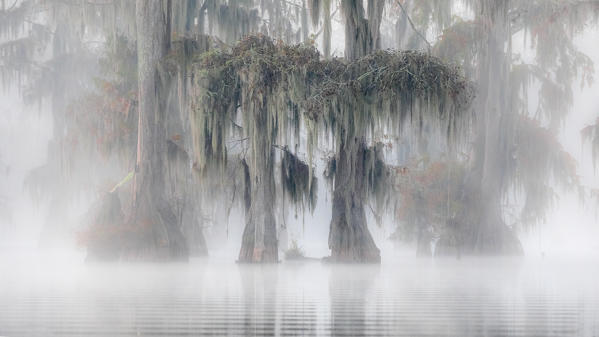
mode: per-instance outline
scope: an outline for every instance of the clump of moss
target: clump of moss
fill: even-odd
[[[314,210],[317,200],[317,180],[314,176],[312,168],[301,160],[294,154],[291,153],[286,147],[283,150],[283,155],[281,159],[281,183],[287,195],[294,204],[305,205],[312,211]]]
[[[379,51],[350,63],[339,60],[321,60],[318,52],[314,47],[307,45],[292,46],[274,42],[265,35],[247,36],[229,51],[214,50],[200,56],[192,67],[194,82],[192,112],[196,117],[196,132],[204,136],[197,139],[196,150],[200,157],[218,150],[239,108],[247,115],[247,104],[256,104],[271,111],[266,129],[273,127],[274,136],[285,138],[287,130],[284,126],[291,110],[300,109],[302,115],[312,121],[312,135],[323,129],[333,132],[341,127],[346,130],[366,132],[385,126],[398,133],[406,117],[420,126],[433,117],[446,127],[449,133],[456,128],[458,120],[469,120],[465,113],[473,97],[473,88],[461,74],[459,69],[445,64],[438,58],[417,51]],[[324,128],[314,125],[323,121]],[[243,90],[248,94],[244,99]]]
[[[262,261],[264,251],[276,261],[276,245],[273,207],[277,205],[274,184],[274,165],[277,158],[273,150],[275,146],[300,148],[300,125],[306,126],[308,163],[304,164],[287,150],[281,158],[283,188],[295,204],[308,204],[310,209],[314,208],[315,196],[311,168],[313,152],[321,135],[326,139],[334,138],[336,148],[360,152],[348,154],[349,160],[361,158],[359,177],[349,177],[349,181],[360,179],[366,183],[346,190],[355,192],[357,198],[374,197],[378,208],[384,205],[386,171],[380,149],[368,147],[364,140],[382,131],[398,135],[409,121],[420,129],[430,125],[446,128],[448,135],[455,135],[459,122],[469,122],[467,109],[473,96],[473,89],[457,68],[445,65],[437,58],[418,52],[402,52],[380,51],[351,62],[338,59],[322,60],[317,50],[311,45],[288,45],[274,41],[263,35],[247,36],[230,49],[215,49],[190,58],[186,77],[190,79],[188,91],[195,160],[199,169],[203,170],[209,165],[225,165],[228,156],[227,142],[240,125],[245,149],[240,153],[247,163],[247,172],[251,195],[246,205],[248,212],[240,260]],[[255,230],[264,234],[264,238],[250,234]],[[261,246],[257,251],[254,246],[257,239]],[[268,232],[262,230],[263,225],[267,225]]]

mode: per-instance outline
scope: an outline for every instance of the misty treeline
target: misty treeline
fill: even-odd
[[[35,199],[50,205],[40,244],[48,247],[71,230],[63,217],[70,205],[86,193],[96,197],[77,230],[77,240],[87,248],[89,260],[174,260],[208,254],[211,238],[204,229],[209,226],[227,226],[232,209],[245,212],[239,262],[277,262],[288,208],[309,213],[317,206],[318,188],[325,188],[331,199],[329,245],[332,262],[380,262],[380,253],[366,225],[393,224],[392,240],[415,243],[418,255],[438,254],[522,255],[518,232],[543,223],[546,212],[555,203],[558,188],[586,193],[578,181],[575,160],[561,148],[556,135],[573,102],[573,89],[592,82],[593,64],[572,41],[599,18],[599,1],[572,0],[112,0],[0,0],[0,68],[3,88],[16,88],[26,102],[51,111],[53,131],[45,164],[29,173],[25,185]],[[599,154],[599,134],[593,125],[582,132]]]

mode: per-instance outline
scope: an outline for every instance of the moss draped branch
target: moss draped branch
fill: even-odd
[[[311,167],[313,150],[318,144],[319,135],[332,135],[338,145],[342,137],[365,137],[379,131],[398,135],[409,121],[419,129],[425,125],[435,125],[446,131],[448,135],[457,135],[456,128],[470,121],[469,107],[474,93],[472,85],[462,76],[458,68],[446,65],[439,59],[421,52],[409,51],[379,51],[355,61],[347,62],[338,59],[324,60],[313,46],[276,43],[263,35],[246,37],[230,50],[214,50],[192,57],[188,64],[188,75],[192,80],[189,100],[196,160],[200,169],[204,169],[208,164],[226,165],[228,152],[226,140],[231,139],[241,114],[243,136],[248,138],[247,144],[251,149],[262,142],[260,137],[266,137],[268,143],[294,148],[300,143],[299,130],[301,125],[306,126],[309,163],[305,167]],[[311,171],[302,194],[308,197],[295,197],[296,201],[309,201],[312,197]],[[263,123],[251,122],[258,116],[263,117],[265,111],[267,116]],[[254,149],[250,155],[269,149]],[[257,158],[250,158],[249,163],[255,163]]]

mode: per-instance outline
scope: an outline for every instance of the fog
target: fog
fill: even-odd
[[[402,258],[377,266],[324,265],[319,262],[291,262],[275,265],[237,265],[218,258],[181,264],[155,265],[122,263],[118,265],[82,265],[74,261],[61,263],[40,261],[38,257],[25,266],[22,260],[3,261],[0,301],[2,335],[40,335],[283,335],[385,335],[518,336],[541,335],[551,336],[574,335],[592,336],[597,333],[599,316],[596,271],[588,269],[588,261],[559,261],[488,258],[421,260]]]
[[[598,227],[599,84],[594,77],[599,58],[599,3],[594,1],[528,0],[431,0],[307,1],[135,0],[69,1],[5,0],[0,7],[0,336],[91,335],[258,335],[599,336]]]

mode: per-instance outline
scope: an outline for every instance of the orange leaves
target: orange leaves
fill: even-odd
[[[127,116],[131,106],[131,100],[126,93],[123,93],[113,82],[101,80],[100,83],[100,88],[102,92],[103,102],[103,109],[109,109],[110,111],[119,112],[126,116]]]
[[[141,237],[151,234],[151,221],[147,220],[132,224],[106,225],[93,224],[88,229],[78,232],[76,236],[77,245],[85,247],[100,243],[108,243],[112,242],[115,243],[128,237]]]
[[[398,220],[409,223],[418,223],[432,225],[442,225],[450,214],[458,206],[456,203],[457,195],[462,183],[464,168],[460,163],[434,162],[422,168],[417,164],[411,167],[401,167],[395,168],[394,172],[400,197],[399,207],[397,211]]]

